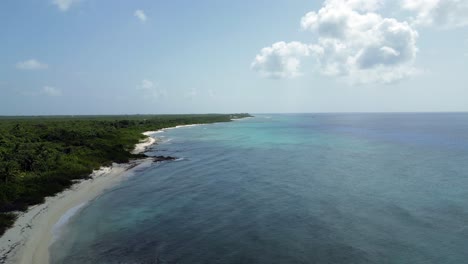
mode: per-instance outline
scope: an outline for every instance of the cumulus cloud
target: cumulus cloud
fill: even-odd
[[[16,66],[17,69],[26,70],[34,70],[47,69],[48,67],[48,65],[39,61],[35,59],[29,59],[31,60],[22,61],[17,63]]]
[[[141,90],[146,98],[154,99],[158,99],[167,95],[167,91],[163,89],[158,88],[158,85],[156,84],[152,81],[147,79],[143,79],[140,84],[137,87],[138,90]]]
[[[312,48],[303,43],[294,41],[289,43],[281,42],[274,43],[272,46],[263,48],[255,58],[251,65],[251,68],[268,78],[292,78],[300,75],[300,58],[309,56]]]
[[[384,2],[384,0],[345,0],[336,1],[336,0],[333,2],[341,2],[345,5],[349,6],[355,10],[362,11],[375,11],[379,9],[383,6]]]
[[[333,0],[328,0],[318,12],[310,12],[303,17],[301,21],[302,28],[317,33],[319,46],[323,48],[323,52],[318,57],[322,72],[327,75],[336,75],[347,76],[356,81],[362,82],[379,81],[387,83],[399,80],[415,72],[412,66],[418,50],[416,44],[418,33],[406,22],[402,22],[392,18],[384,18],[380,14],[367,10],[375,10],[379,2],[375,1],[367,8],[355,9],[355,1]]]
[[[445,28],[450,28],[468,26],[468,0],[402,0],[402,7],[407,10],[414,12],[416,14],[412,19],[414,24],[420,26],[435,26]]]
[[[68,11],[71,6],[79,2],[81,0],[54,0],[51,2],[59,8],[59,10],[66,12],[64,11]]]
[[[44,86],[41,91],[41,94],[49,96],[60,96],[62,95],[62,91],[54,87],[48,86]]]
[[[147,17],[143,10],[139,9],[134,12],[134,16],[138,18],[141,22],[146,22],[147,18]]]
[[[295,52],[275,52],[275,50],[287,49],[286,43],[276,44],[268,48],[264,48],[255,60],[253,66],[262,63],[259,71],[279,78],[297,76],[300,59],[311,55],[317,60],[319,72],[324,75],[345,77],[353,82],[367,83],[374,82],[390,83],[412,75],[418,71],[412,67],[418,50],[416,44],[418,33],[409,23],[392,18],[386,18],[375,12],[383,5],[381,0],[327,0],[319,10],[310,12],[303,16],[301,20],[301,26],[303,30],[315,34],[317,38],[317,44],[307,44],[294,42]],[[266,63],[271,56],[272,63]],[[280,47],[274,50],[275,45]]]

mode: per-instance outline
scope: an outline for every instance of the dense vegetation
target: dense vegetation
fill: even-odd
[[[88,177],[92,170],[104,165],[109,165],[113,162],[124,163],[132,159],[144,157],[144,153],[135,155],[130,153],[136,143],[145,137],[141,133],[145,131],[161,129],[178,125],[201,123],[226,122],[233,118],[246,117],[248,114],[224,115],[212,115],[170,115],[152,116],[148,115],[126,116],[85,116],[75,117],[71,116],[41,117],[0,117],[0,237],[14,221],[15,216],[12,212],[25,210],[31,205],[42,203],[46,196],[51,196],[70,186],[74,180]]]

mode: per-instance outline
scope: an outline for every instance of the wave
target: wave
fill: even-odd
[[[52,231],[53,237],[52,243],[58,238],[63,227],[69,222],[71,218],[77,214],[87,203],[85,202],[71,208],[66,212],[61,217],[55,224],[53,227]]]

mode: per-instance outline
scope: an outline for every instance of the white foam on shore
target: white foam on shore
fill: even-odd
[[[162,128],[161,130],[153,131],[148,131],[141,133],[144,135],[148,136],[159,133],[163,133],[164,132]]]
[[[69,222],[71,218],[77,214],[77,213],[88,203],[84,202],[76,206],[71,208],[63,214],[60,218],[54,225],[52,229],[53,237],[52,241],[50,242],[53,243],[60,235],[60,233],[63,227]]]
[[[139,154],[145,152],[151,145],[155,144],[157,140],[150,135],[152,135],[165,132],[165,130],[180,128],[188,127],[192,127],[202,125],[204,124],[190,124],[188,125],[179,125],[174,127],[166,128],[154,131],[148,131],[141,133],[146,136],[147,136],[147,138],[136,144],[134,148],[131,152],[133,154]],[[165,141],[169,143],[170,140]]]
[[[179,125],[174,128],[190,127],[202,125],[203,124],[190,124],[188,125]]]
[[[149,135],[146,139],[135,145],[135,147],[133,151],[130,152],[133,154],[139,154],[145,152],[149,146],[153,145],[156,141],[156,139],[150,136]]]

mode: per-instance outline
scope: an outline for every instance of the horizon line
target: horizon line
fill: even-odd
[[[254,115],[256,114],[260,115],[269,114],[279,115],[284,114],[441,114],[448,113],[459,114],[468,113],[468,111],[374,111],[376,112],[368,111],[351,111],[347,112],[337,111],[335,112],[240,112],[218,113],[213,112],[201,113],[160,113],[162,114],[154,113],[148,114],[150,113],[118,114],[49,114],[31,115],[27,114],[23,115],[0,115],[0,118],[7,117],[91,117],[110,116],[108,117],[117,116],[159,116],[182,115],[219,115],[250,114]]]

